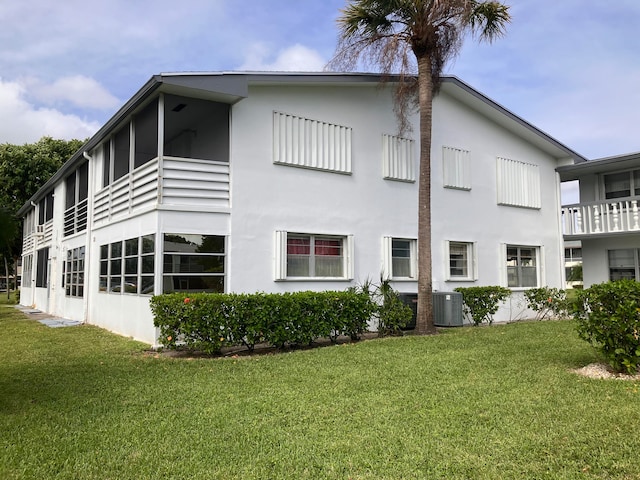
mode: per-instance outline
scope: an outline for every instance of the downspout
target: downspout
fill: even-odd
[[[84,283],[83,290],[84,294],[83,303],[83,322],[88,324],[88,317],[90,296],[92,280],[91,269],[91,265],[93,261],[93,246],[92,229],[93,207],[93,192],[95,188],[95,165],[94,158],[85,151],[83,151],[83,156],[89,163],[89,173],[87,199],[87,212],[86,243],[84,269]]]

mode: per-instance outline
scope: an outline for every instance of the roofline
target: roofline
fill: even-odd
[[[17,212],[17,216],[21,217],[29,210],[31,203],[39,201],[50,188],[63,178],[78,164],[84,160],[84,154],[98,146],[111,131],[117,125],[141,104],[152,93],[165,84],[169,87],[174,86],[188,85],[192,88],[198,88],[197,79],[216,77],[233,79],[232,84],[235,91],[229,94],[242,98],[242,91],[247,90],[250,83],[267,83],[334,84],[346,84],[365,83],[378,84],[382,81],[394,83],[400,80],[400,75],[386,75],[378,73],[358,72],[285,72],[224,71],[220,72],[171,72],[154,75],[76,152],[58,170]],[[586,162],[585,158],[558,141],[456,77],[447,75],[441,77],[443,83],[453,83],[466,92],[532,132],[562,151],[579,163]],[[223,85],[230,85],[222,80]]]
[[[457,77],[453,75],[441,76],[442,83],[452,83],[458,86],[463,90],[489,106],[495,109],[507,117],[551,144],[563,151],[578,164],[586,162],[586,158],[564,144],[560,142],[545,132],[541,130],[500,104],[496,102]]]
[[[610,171],[607,167],[627,163],[632,166],[640,162],[640,152],[635,152],[626,154],[604,157],[579,164],[560,166],[555,169],[560,175],[563,181],[575,180],[580,176],[586,173],[602,173]],[[625,168],[625,165],[620,165],[620,168]]]

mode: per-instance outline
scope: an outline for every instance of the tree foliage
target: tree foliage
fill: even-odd
[[[3,208],[1,232],[0,253],[8,262],[18,257],[21,250],[21,232],[19,226],[19,219],[14,218],[18,211],[37,191],[84,143],[80,140],[58,140],[43,136],[38,142],[32,144],[16,145],[5,143],[0,145],[0,204]]]
[[[432,107],[433,93],[437,88],[443,67],[459,50],[466,33],[470,32],[483,40],[491,41],[504,34],[506,25],[510,20],[509,7],[497,1],[461,0],[350,0],[338,20],[339,40],[335,56],[328,67],[343,70],[353,70],[360,66],[375,67],[386,77],[394,73],[399,80],[396,98],[396,110],[401,131],[407,129],[409,107],[417,102],[420,116],[420,150],[418,224],[418,252],[419,256],[418,289],[418,311],[415,330],[419,333],[435,333],[432,308],[431,245],[431,199],[430,182]]]
[[[43,137],[37,143],[20,145],[0,144],[0,204],[6,207],[14,215],[26,202],[84,143],[80,140],[59,140],[48,137]]]

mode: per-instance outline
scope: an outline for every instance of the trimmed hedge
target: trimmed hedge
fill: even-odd
[[[499,286],[479,286],[475,287],[458,287],[453,290],[462,294],[463,298],[463,308],[466,315],[471,318],[476,327],[485,321],[491,325],[493,321],[493,316],[497,311],[499,307],[499,303],[507,299],[511,293],[509,289]]]
[[[578,333],[580,337],[600,350],[616,371],[632,374],[636,373],[640,364],[640,283],[632,280],[621,280],[612,282],[594,285],[587,289],[578,292],[578,298],[574,306],[573,315],[577,322]]]
[[[307,345],[320,338],[328,338],[334,342],[342,334],[358,340],[360,334],[366,331],[368,322],[376,309],[368,294],[350,291],[340,292],[314,292],[309,291],[281,294],[215,294],[201,293],[187,294],[183,293],[165,294],[152,297],[150,303],[154,318],[154,325],[160,328],[159,342],[166,348],[173,349],[180,348],[218,355],[222,347],[243,345],[251,351],[256,344],[264,342],[280,348],[290,345]]]

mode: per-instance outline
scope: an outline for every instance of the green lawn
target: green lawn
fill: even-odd
[[[640,382],[586,379],[568,371],[598,360],[591,347],[577,338],[573,322],[536,322],[450,330],[436,336],[393,338],[251,358],[181,359],[145,354],[145,346],[89,326],[52,329],[26,318],[10,306],[0,306],[0,479],[167,479],[335,478],[340,479],[514,479],[627,479],[640,478]]]

